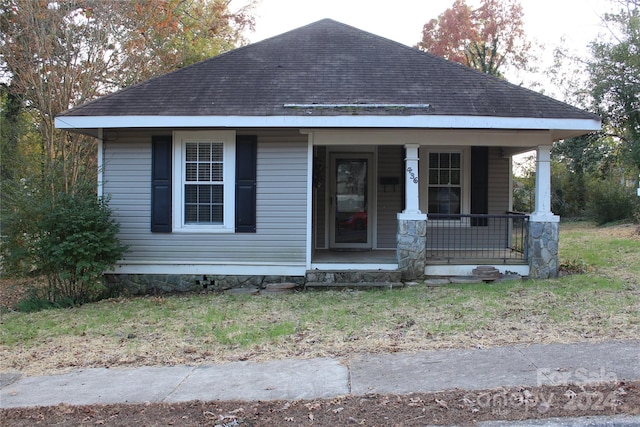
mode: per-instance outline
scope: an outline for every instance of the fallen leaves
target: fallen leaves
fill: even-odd
[[[316,427],[332,426],[382,425],[407,427],[429,425],[467,425],[486,420],[517,420],[543,417],[601,415],[628,413],[637,414],[640,407],[640,382],[621,382],[579,386],[516,387],[474,391],[456,390],[429,394],[345,396],[329,399],[253,402],[192,402],[174,403],[70,406],[60,405],[52,407],[0,409],[0,420],[11,426],[52,425],[177,425],[184,427],[207,425],[221,427],[232,427],[248,425],[312,425]]]
[[[434,400],[439,406],[443,408],[448,409],[448,405],[447,402],[441,399],[436,399],[438,398],[434,399]]]

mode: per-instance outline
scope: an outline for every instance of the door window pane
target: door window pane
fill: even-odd
[[[368,159],[346,159],[336,158],[335,163],[336,202],[335,217],[335,234],[334,239],[335,243],[368,243],[368,178]]]

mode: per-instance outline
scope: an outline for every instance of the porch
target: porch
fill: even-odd
[[[425,275],[452,275],[467,274],[465,271],[479,265],[492,265],[503,271],[515,271],[526,274],[525,268],[528,263],[528,215],[517,213],[510,213],[503,215],[457,215],[429,214],[427,222],[426,257]],[[319,249],[314,252],[312,260],[312,270],[326,271],[333,270],[353,270],[392,271],[398,269],[398,259],[397,250],[359,250]]]
[[[550,277],[557,273],[557,225],[559,218],[550,212],[549,146],[537,146],[536,211],[530,215],[511,212],[511,152],[505,149],[510,135],[499,133],[491,134],[493,145],[479,146],[459,140],[459,146],[431,145],[410,142],[402,145],[377,144],[388,140],[389,135],[368,133],[339,134],[340,133],[314,133],[311,205],[311,250],[307,265],[309,270],[398,270],[403,272],[403,280],[413,280],[428,275],[465,275],[480,264],[494,266],[503,272],[511,271],[534,277]],[[348,136],[353,145],[337,144],[346,140]]]

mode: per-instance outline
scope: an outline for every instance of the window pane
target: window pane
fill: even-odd
[[[429,184],[431,185],[435,185],[440,183],[439,179],[439,175],[438,170],[431,169],[430,171],[429,169]]]
[[[198,181],[203,182],[207,182],[211,181],[211,176],[209,163],[202,163],[198,164]]]
[[[438,201],[438,188],[431,187],[429,188],[428,201],[428,212],[431,213],[440,213],[438,207],[439,206]]]
[[[439,160],[439,158],[437,153],[430,153],[429,156],[429,168],[438,168],[439,166],[438,158]]]
[[[186,174],[186,181],[197,181],[197,163],[187,163],[185,168]]]
[[[185,223],[193,223],[197,222],[197,206],[195,205],[188,205],[186,206],[185,207]]]
[[[198,144],[196,143],[187,143],[186,146],[186,161],[197,161],[198,159],[198,154],[197,156],[198,148]]]
[[[216,181],[220,182],[223,181],[223,164],[219,163],[217,163],[211,165],[211,181]]]
[[[449,168],[450,166],[450,153],[441,153],[440,156],[440,163],[439,167],[442,168]]]
[[[212,200],[211,199],[211,186],[202,185],[198,187],[198,202],[202,204],[210,204]]]
[[[221,205],[216,205],[212,206],[212,222],[222,224],[224,220],[223,210],[223,206]]]
[[[460,160],[460,153],[451,153],[451,168],[453,168],[460,169],[461,165]]]
[[[210,162],[211,160],[211,147],[210,143],[200,143],[198,144],[199,148],[198,159],[201,162]]]
[[[456,214],[461,214],[461,188],[450,188],[449,203],[450,209],[449,213]]]
[[[224,189],[223,185],[213,185],[215,186],[211,186],[212,194],[212,200],[211,198],[212,203],[221,204],[223,203],[223,189]]]
[[[185,202],[190,204],[193,203],[197,203],[198,201],[198,187],[194,185],[188,185],[186,186],[185,187]]]
[[[460,171],[458,170],[452,170],[451,173],[451,185],[459,185],[461,184],[460,179]]]
[[[194,222],[201,223],[209,223],[210,221],[210,213],[211,209],[209,205],[198,205],[196,210],[197,210],[198,219]]]
[[[223,150],[224,144],[222,143],[213,143],[211,148],[212,152],[212,155],[211,160],[215,162],[222,162],[223,160]]]
[[[439,173],[439,183],[443,185],[446,185],[450,183],[449,178],[449,170],[440,170]]]

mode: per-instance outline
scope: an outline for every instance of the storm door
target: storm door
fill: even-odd
[[[332,248],[372,249],[372,225],[370,220],[372,176],[373,172],[372,168],[373,158],[372,153],[331,153],[331,181],[330,206],[333,212],[330,230],[330,242]]]

